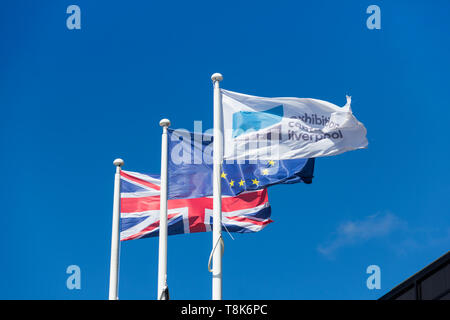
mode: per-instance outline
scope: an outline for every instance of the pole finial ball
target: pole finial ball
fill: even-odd
[[[119,167],[123,166],[124,162],[122,159],[118,158],[119,159],[115,159],[113,163],[115,166]]]
[[[162,127],[169,127],[171,123],[170,120],[166,119],[161,119],[159,125]]]
[[[223,79],[223,78],[222,74],[218,73],[214,73],[211,77],[212,81],[222,81]]]

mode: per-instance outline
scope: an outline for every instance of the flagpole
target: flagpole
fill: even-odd
[[[118,300],[118,281],[119,259],[120,237],[120,232],[119,228],[120,224],[120,178],[121,166],[123,166],[124,162],[122,159],[115,159],[113,163],[116,166],[116,170],[114,184],[113,214],[112,228],[111,249],[110,271],[109,294],[109,300]]]
[[[222,120],[222,103],[219,82],[223,80],[223,76],[219,73],[214,73],[211,78],[214,85],[214,125],[213,156],[214,161],[213,166],[213,247],[212,272],[213,276],[212,283],[212,300],[222,300],[222,256],[223,246],[221,233],[222,229],[221,186],[221,167],[223,155],[223,143]]]
[[[167,244],[168,228],[167,213],[168,173],[168,137],[167,130],[170,125],[170,121],[167,119],[162,119],[159,124],[163,128],[161,154],[161,170],[160,177],[161,181],[160,188],[160,215],[159,238],[159,247],[158,270],[158,283],[157,300],[165,300],[168,298],[164,294],[166,286],[167,272]]]

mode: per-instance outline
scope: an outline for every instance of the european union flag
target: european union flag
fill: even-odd
[[[183,130],[168,129],[168,199],[196,198],[208,196],[212,196],[213,153],[213,139],[212,135],[193,133]],[[229,163],[224,162],[222,166],[221,181],[222,195],[235,196],[244,191],[257,190],[276,184],[280,184],[304,182],[308,184],[312,182],[314,167],[314,159],[298,159],[280,160],[274,159],[261,161],[244,161]]]

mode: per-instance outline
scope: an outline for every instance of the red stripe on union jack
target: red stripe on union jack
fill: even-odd
[[[160,199],[159,195],[160,185],[159,177],[134,172],[121,171],[121,241],[158,236],[159,232],[159,213]],[[272,222],[270,218],[271,210],[266,189],[256,191],[246,192],[234,197],[222,197],[222,221],[224,230],[242,233],[259,231]],[[168,200],[168,235],[212,231],[212,221],[213,201],[211,197]]]

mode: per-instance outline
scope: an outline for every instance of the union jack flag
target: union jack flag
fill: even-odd
[[[121,241],[159,236],[160,183],[159,176],[127,171],[121,171]],[[222,196],[222,229],[231,232],[245,233],[259,231],[272,222],[270,218],[271,212],[266,188],[261,190],[245,192],[237,196]],[[212,231],[212,225],[213,201],[212,197],[201,197],[203,198],[180,199],[168,199],[168,235]]]

